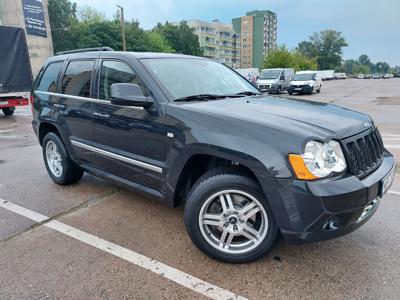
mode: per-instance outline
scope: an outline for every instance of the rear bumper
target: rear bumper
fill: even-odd
[[[385,157],[380,167],[374,172],[361,180],[351,174],[310,182],[291,179],[275,179],[280,201],[277,198],[270,202],[273,212],[282,234],[286,241],[290,243],[298,243],[324,240],[338,237],[355,230],[368,221],[378,208],[380,201],[381,182],[394,167],[395,163],[393,156],[385,151]]]
[[[0,109],[3,108],[20,106],[24,106],[29,104],[29,100],[25,98],[0,98]]]

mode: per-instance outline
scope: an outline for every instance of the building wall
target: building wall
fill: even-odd
[[[269,49],[273,49],[276,48],[277,29],[277,14],[266,10],[261,11],[255,11],[247,12],[246,15],[241,17],[232,19],[232,22],[234,30],[241,35],[241,68],[251,68],[249,67],[261,68],[263,63],[264,58]],[[251,45],[247,45],[251,39]],[[245,28],[246,32],[242,32]]]
[[[191,20],[186,22],[189,27],[194,29],[194,33],[198,36],[200,46],[204,52],[204,56],[226,64],[231,67],[240,67],[240,37],[233,29],[231,24],[226,24],[216,21],[210,22],[206,22],[198,20]]]
[[[45,18],[46,25],[47,37],[43,37],[32,35],[26,35],[32,70],[34,77],[36,76],[43,64],[45,60],[49,57],[53,55],[53,47],[52,43],[49,19],[47,5],[47,0],[42,1]],[[1,25],[10,26],[21,27],[25,29],[25,24],[22,6],[22,0],[0,0],[0,21]]]

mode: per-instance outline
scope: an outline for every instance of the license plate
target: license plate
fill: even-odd
[[[392,184],[395,174],[395,168],[392,168],[392,169],[386,177],[382,179],[381,184],[381,196],[382,196],[388,191]]]
[[[302,90],[302,88],[295,88],[295,90]]]
[[[0,105],[8,105],[8,101],[0,101]]]

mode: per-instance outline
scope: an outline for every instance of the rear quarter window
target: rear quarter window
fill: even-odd
[[[48,65],[40,79],[38,84],[36,90],[43,91],[52,92],[56,92],[57,88],[57,83],[60,70],[63,64],[63,62],[56,62]]]
[[[83,61],[70,61],[66,70],[63,78],[62,89],[63,94],[86,97],[90,97],[90,91],[92,72],[93,72],[94,60],[87,60]]]

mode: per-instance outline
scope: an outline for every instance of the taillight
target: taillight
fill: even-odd
[[[31,107],[32,114],[33,114],[34,108],[34,95],[32,94],[30,94],[30,99],[29,99]]]

